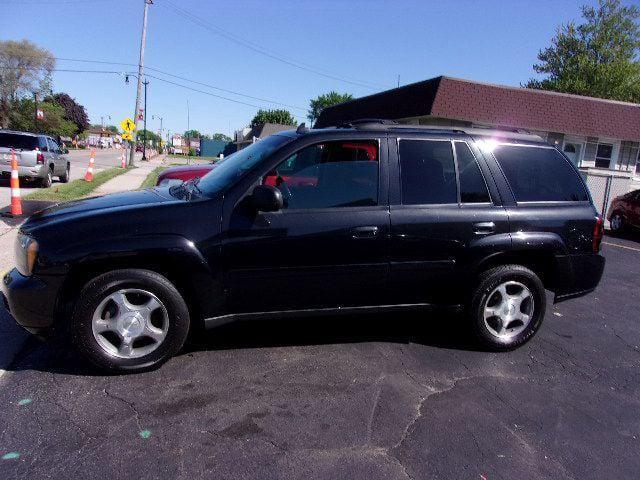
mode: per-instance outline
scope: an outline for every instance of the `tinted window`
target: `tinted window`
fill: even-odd
[[[50,138],[47,138],[47,140],[49,144],[49,151],[57,153],[59,149],[59,148],[56,142]]]
[[[401,176],[401,185],[402,203],[406,205],[427,204],[440,204],[457,203],[457,188],[453,154],[450,141],[400,140],[399,145]]]
[[[18,150],[33,150],[38,147],[38,142],[37,137],[27,135],[23,135],[10,133],[0,133],[0,147],[8,148],[12,148]]]
[[[456,157],[458,164],[461,203],[487,203],[491,201],[487,187],[479,166],[468,145],[463,142],[455,142]]]
[[[306,147],[288,158],[265,176],[263,183],[277,187],[281,190],[284,201],[284,208],[297,209],[366,206],[377,205],[378,189],[378,143],[374,141],[351,141],[347,142],[327,142]]]
[[[588,201],[589,197],[582,181],[566,159],[555,148],[544,148],[501,145],[496,147],[493,153],[505,174],[517,201]]]

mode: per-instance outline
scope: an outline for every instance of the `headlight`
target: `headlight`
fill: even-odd
[[[38,242],[29,236],[21,233],[19,233],[15,245],[16,269],[23,275],[28,276],[32,274],[38,253]]]

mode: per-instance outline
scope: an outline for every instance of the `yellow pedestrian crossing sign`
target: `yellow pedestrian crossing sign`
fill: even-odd
[[[130,133],[136,129],[136,125],[134,121],[129,118],[126,118],[126,119],[122,121],[120,125],[124,132]]]
[[[130,132],[127,132],[123,134],[122,137],[123,140],[133,141],[133,138]]]

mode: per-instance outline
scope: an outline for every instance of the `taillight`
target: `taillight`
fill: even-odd
[[[594,227],[592,243],[592,247],[593,253],[598,253],[601,247],[601,243],[603,239],[604,231],[604,225],[603,218],[599,215],[596,219],[596,223]]]
[[[44,164],[44,154],[42,153],[37,153],[37,164]]]

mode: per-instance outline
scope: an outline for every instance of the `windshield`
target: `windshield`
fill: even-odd
[[[237,152],[220,162],[217,167],[203,177],[198,184],[199,189],[209,196],[217,193],[239,178],[246,172],[254,167],[261,161],[283,145],[291,141],[292,137],[272,135],[249,146]]]
[[[38,138],[34,136],[27,135],[23,135],[11,133],[0,133],[0,147],[8,148],[12,148],[18,150],[35,150],[38,146]]]

